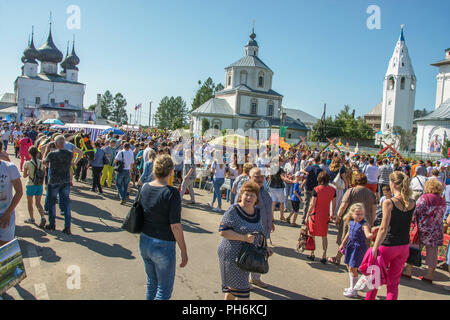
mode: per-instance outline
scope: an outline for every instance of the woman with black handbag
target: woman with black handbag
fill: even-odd
[[[259,209],[255,207],[259,202],[259,196],[260,188],[255,182],[247,182],[242,186],[238,200],[238,204],[233,205],[225,212],[220,226],[219,233],[223,238],[219,245],[218,252],[222,283],[222,290],[225,294],[225,300],[233,300],[236,298],[243,300],[248,300],[250,296],[249,272],[241,269],[236,262],[245,243],[254,244],[257,239],[253,233],[264,233]]]
[[[171,298],[175,276],[176,266],[176,245],[177,243],[181,251],[182,260],[180,266],[182,268],[186,266],[188,261],[187,251],[181,223],[181,198],[177,189],[168,185],[168,180],[174,169],[174,163],[169,155],[158,156],[154,164],[153,173],[155,179],[151,182],[144,185],[140,191],[140,203],[144,212],[144,221],[140,241],[140,249],[141,255],[144,261],[147,278],[147,291],[146,296],[147,300],[167,300]]]

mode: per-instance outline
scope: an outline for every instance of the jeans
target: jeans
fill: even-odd
[[[232,187],[235,180],[236,179],[231,179],[230,182],[230,189],[228,190],[227,191],[227,195],[226,202],[231,202],[229,203],[233,204],[235,199],[235,194],[231,192],[231,189]]]
[[[49,222],[49,224],[53,227],[55,226],[56,208],[56,199],[59,193],[59,200],[60,208],[64,208],[65,218],[65,228],[70,228],[71,224],[71,214],[69,194],[70,194],[70,183],[64,183],[60,184],[49,184],[47,193],[48,195]]]
[[[116,184],[118,191],[120,199],[120,200],[124,200],[126,198],[127,194],[128,185],[130,181],[130,171],[128,170],[122,170],[124,171],[118,173],[116,179]]]
[[[386,300],[398,300],[398,287],[400,282],[400,278],[405,264],[409,256],[410,245],[386,247],[387,246],[380,246],[378,250],[378,255],[382,256],[388,269],[387,273],[388,275],[387,291]],[[378,290],[374,289],[366,294],[366,300],[375,300]]]
[[[147,277],[147,285],[146,300],[169,300],[172,294],[175,276],[176,264],[176,242],[161,240],[150,237],[143,233],[141,233],[140,240],[140,249],[141,255],[144,261],[145,269]]]
[[[213,205],[217,197],[218,203],[218,207],[221,207],[222,202],[221,195],[221,190],[220,192],[221,187],[224,183],[225,178],[214,178],[213,180],[214,190],[214,194],[212,203]]]
[[[113,176],[114,170],[113,166],[109,165],[105,165],[103,168],[100,184],[103,186],[106,180],[107,180],[107,185],[110,189],[111,188]]]

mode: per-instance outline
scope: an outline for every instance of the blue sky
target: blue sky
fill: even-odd
[[[242,57],[254,21],[260,51],[259,56],[274,72],[273,89],[284,96],[283,103],[285,107],[301,109],[317,117],[321,115],[324,102],[330,114],[336,114],[346,103],[355,109],[358,116],[370,111],[382,99],[382,82],[400,32],[400,25],[405,23],[405,37],[417,79],[416,108],[433,109],[435,102],[437,69],[429,64],[444,59],[444,49],[450,47],[448,13],[450,9],[450,1],[397,0],[393,1],[338,0],[320,1],[256,1],[244,0],[214,1],[196,0],[162,1],[109,1],[99,0],[93,1],[75,0],[65,1],[47,0],[19,2],[10,0],[1,0],[0,5],[0,38],[2,42],[0,53],[0,93],[13,91],[13,82],[20,72],[22,53],[26,46],[31,26],[35,25],[35,45],[40,48],[48,36],[49,12],[53,12],[53,34],[56,45],[65,53],[67,41],[75,35],[77,53],[81,60],[79,81],[87,84],[84,107],[96,103],[96,95],[108,89],[114,93],[121,92],[128,101],[129,114],[135,104],[144,103],[143,123],[148,122],[148,103],[153,100],[153,111],[163,96],[182,96],[190,107],[198,86],[197,82],[211,76],[216,83],[225,81],[224,68]],[[366,23],[370,15],[365,12],[369,5],[379,5],[381,12],[381,30],[368,30]],[[66,12],[69,5],[78,5],[81,10],[81,29],[69,30],[65,24],[69,16]]]

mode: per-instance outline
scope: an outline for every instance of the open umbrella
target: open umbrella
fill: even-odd
[[[122,131],[116,128],[111,128],[104,130],[102,133],[102,135],[105,135],[109,133],[109,132],[113,132],[113,134],[118,135],[122,135],[126,134]]]
[[[61,121],[57,119],[49,119],[45,121],[44,120],[43,124],[58,125],[63,125],[65,124]]]

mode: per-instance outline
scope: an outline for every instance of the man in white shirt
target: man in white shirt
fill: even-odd
[[[411,181],[411,188],[413,192],[413,196],[412,194],[413,199],[417,201],[419,198],[424,192],[424,187],[427,180],[427,177],[419,173],[417,173],[417,168],[416,171],[416,175]]]
[[[376,194],[379,175],[379,169],[375,164],[375,162],[373,158],[369,158],[369,163],[365,168],[363,172],[366,176],[368,181],[366,187],[370,190],[374,192],[374,194]]]
[[[6,126],[5,126],[1,133],[2,135],[2,140],[4,144],[4,151],[7,152],[7,148],[10,137],[10,132],[8,127]]]
[[[123,170],[118,171],[117,175],[116,184],[121,202],[120,203],[121,205],[125,204],[125,201],[128,196],[128,186],[130,182],[130,168],[134,161],[134,155],[130,148],[131,147],[129,143],[125,143],[124,150],[120,151],[116,156],[115,161],[117,166],[121,162],[123,162]]]

